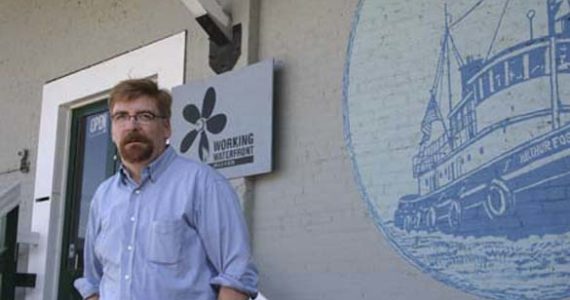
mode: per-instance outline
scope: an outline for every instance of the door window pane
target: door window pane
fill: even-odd
[[[84,240],[85,236],[86,228],[91,200],[99,184],[108,176],[105,162],[107,161],[108,151],[111,141],[109,138],[109,130],[108,111],[88,116],[85,119],[83,136],[85,137],[82,174],[81,190],[79,227],[78,232],[78,237]]]
[[[6,239],[6,227],[7,219],[5,215],[4,217],[0,217],[0,263],[1,261],[2,263],[4,254],[7,250]],[[3,271],[4,270],[0,270],[0,294],[2,290],[2,277]],[[1,265],[0,268],[1,269]]]

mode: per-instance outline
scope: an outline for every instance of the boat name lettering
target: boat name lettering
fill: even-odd
[[[519,156],[519,160],[521,164],[526,163],[550,151],[555,150],[561,147],[566,147],[570,146],[570,131],[554,136],[547,140],[545,140],[523,151]]]
[[[561,146],[568,146],[566,145],[570,144],[570,132],[565,132],[567,133],[561,134],[552,138],[553,146],[555,148],[557,148]]]

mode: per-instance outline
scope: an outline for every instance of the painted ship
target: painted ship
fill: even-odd
[[[394,217],[395,226],[410,231],[438,231],[464,236],[505,236],[511,239],[519,239],[527,236],[566,232],[570,230],[570,13],[563,11],[570,2],[558,0],[545,0],[548,32],[535,37],[533,31],[533,19],[540,11],[528,10],[526,17],[529,23],[529,38],[482,58],[463,57],[457,48],[452,33],[453,23],[445,11],[445,30],[440,44],[441,49],[435,77],[421,126],[422,138],[417,152],[412,161],[414,178],[417,182],[417,193],[401,196]],[[460,90],[454,95],[452,88],[451,59],[455,59]],[[449,112],[443,117],[441,107],[444,103]],[[435,135],[434,126],[440,126],[439,134]],[[500,29],[500,21],[495,33]]]

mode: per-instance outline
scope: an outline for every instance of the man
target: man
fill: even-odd
[[[172,101],[169,93],[159,89],[153,81],[145,79],[134,79],[121,82],[112,89],[109,104],[109,109],[112,121],[112,138],[118,149],[122,164],[119,171],[100,185],[94,196],[91,206],[85,243],[84,264],[84,277],[77,279],[74,285],[85,299],[118,300],[136,299],[161,300],[189,299],[194,300],[243,300],[256,296],[258,276],[252,259],[246,227],[236,195],[226,179],[209,167],[177,155],[167,141],[171,134],[170,118]]]

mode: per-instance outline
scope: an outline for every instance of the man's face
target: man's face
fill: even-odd
[[[127,116],[127,120],[122,122],[112,121],[112,138],[118,149],[122,160],[125,162],[133,164],[140,163],[144,164],[150,162],[162,153],[166,145],[166,140],[171,136],[171,130],[169,120],[161,118],[157,118],[149,122],[143,122]],[[161,116],[153,99],[146,96],[142,96],[133,100],[116,102],[110,113],[112,117],[120,114],[133,116],[142,113],[149,112],[157,116]]]

